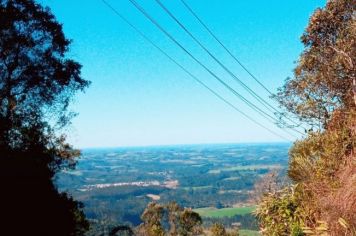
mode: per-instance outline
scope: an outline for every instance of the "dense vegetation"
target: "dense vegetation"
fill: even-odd
[[[65,56],[69,49],[70,42],[63,34],[62,27],[48,9],[45,9],[31,0],[0,0],[0,155],[0,178],[2,191],[1,198],[2,207],[1,234],[6,235],[81,235],[87,230],[88,224],[80,208],[80,204],[64,193],[59,193],[52,180],[53,176],[62,168],[71,168],[74,164],[73,158],[79,155],[78,151],[72,149],[70,145],[65,142],[65,137],[59,135],[59,128],[65,126],[69,121],[72,115],[68,110],[68,105],[76,91],[81,90],[88,86],[88,82],[82,79],[80,73],[81,65]]]
[[[302,121],[312,126],[304,140],[297,141],[291,149],[288,174],[295,184],[286,188],[276,191],[272,191],[265,195],[256,211],[264,235],[303,235],[307,234],[320,235],[356,235],[356,157],[355,153],[356,129],[356,104],[355,75],[356,37],[355,0],[330,0],[324,8],[315,11],[302,37],[305,49],[300,58],[295,71],[295,77],[287,80],[285,84],[280,90],[277,97],[283,107],[294,114]]]
[[[221,223],[215,223],[204,229],[202,226],[202,219],[199,214],[195,212],[190,208],[183,208],[176,203],[172,202],[165,204],[160,204],[155,202],[151,202],[144,211],[141,216],[143,222],[135,228],[131,228],[127,226],[117,226],[110,230],[110,235],[126,235],[149,236],[179,235],[183,236],[198,235],[225,236],[239,236],[238,229],[226,229]],[[100,235],[102,232],[98,232]]]

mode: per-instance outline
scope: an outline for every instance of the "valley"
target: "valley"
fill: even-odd
[[[135,226],[141,223],[140,216],[147,204],[151,201],[157,201],[161,203],[176,201],[179,205],[191,208],[202,216],[206,226],[214,222],[220,222],[228,226],[239,221],[242,229],[257,230],[257,224],[251,213],[255,208],[250,200],[253,190],[254,182],[273,169],[284,175],[288,160],[287,154],[290,145],[285,143],[275,144],[230,144],[208,145],[193,145],[150,147],[88,149],[83,151],[75,170],[66,170],[59,173],[56,177],[56,182],[61,191],[67,191],[77,200],[83,202],[85,213],[89,219],[99,225],[107,226],[121,224]]]

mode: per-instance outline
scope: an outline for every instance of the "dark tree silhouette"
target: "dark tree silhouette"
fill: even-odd
[[[110,231],[109,236],[133,236],[134,234],[133,230],[128,226],[123,225],[123,226],[120,225],[115,227]]]
[[[75,163],[74,157],[80,153],[65,142],[65,137],[59,135],[60,129],[68,123],[73,115],[67,108],[76,91],[82,90],[88,86],[89,82],[81,78],[81,65],[67,57],[70,42],[63,33],[62,28],[48,8],[44,8],[32,0],[0,0],[0,155],[1,211],[2,217],[0,231],[2,235],[82,235],[89,226],[81,210],[81,205],[65,193],[59,193],[52,180],[56,172],[62,168],[72,168]]]

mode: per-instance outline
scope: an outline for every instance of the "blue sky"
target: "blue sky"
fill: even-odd
[[[75,1],[63,0],[41,0],[43,4],[50,7],[57,18],[63,24],[65,33],[73,42],[69,56],[83,64],[83,78],[93,81],[91,87],[83,94],[77,96],[71,109],[79,113],[69,130],[70,141],[77,147],[94,147],[210,143],[265,142],[284,141],[243,117],[190,78],[184,72],[148,43],[105,6],[100,0]],[[272,1],[210,0],[185,0],[225,44],[270,90],[275,91],[292,72],[299,55],[303,49],[300,37],[314,9],[325,4],[325,0]],[[269,128],[293,140],[290,136],[256,114],[239,100],[235,98],[157,29],[126,0],[106,0],[111,4],[149,37],[194,74],[242,110]],[[162,0],[164,4],[224,63],[237,75],[261,96],[267,99],[268,94],[255,83],[228,55],[209,35],[185,8],[179,0]],[[138,0],[158,21],[198,58],[248,99],[248,94],[235,82],[168,17],[153,0]]]

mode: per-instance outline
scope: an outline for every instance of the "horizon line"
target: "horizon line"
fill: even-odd
[[[107,149],[124,148],[122,149],[129,148],[146,148],[165,147],[169,147],[190,146],[202,146],[207,145],[205,146],[214,145],[228,145],[247,144],[245,145],[254,144],[290,144],[294,142],[282,141],[257,141],[245,142],[241,141],[243,142],[220,142],[194,143],[186,143],[166,144],[154,144],[132,145],[104,146],[81,147],[77,149],[81,150],[96,149]]]

